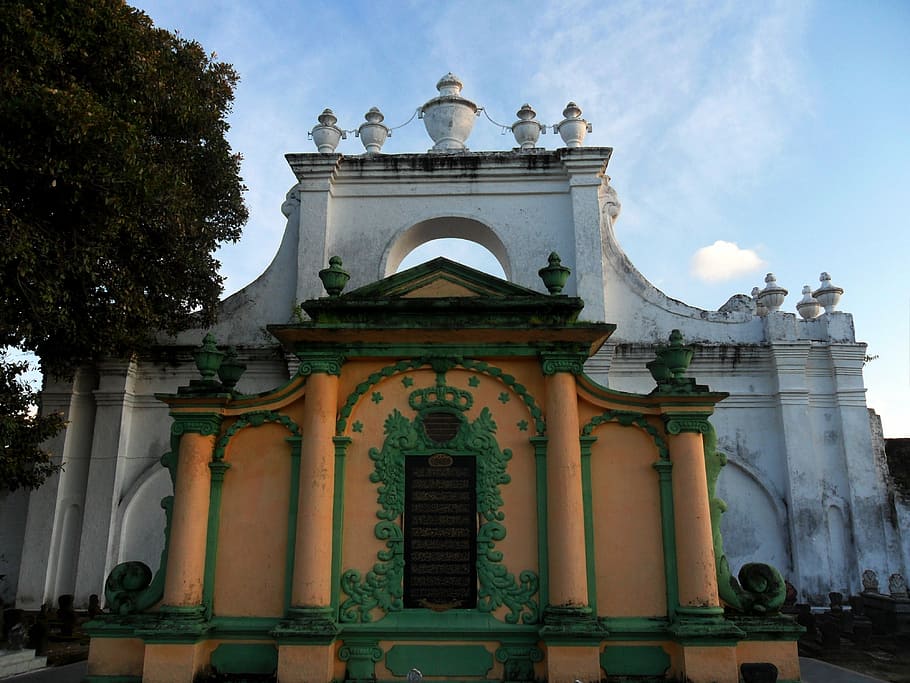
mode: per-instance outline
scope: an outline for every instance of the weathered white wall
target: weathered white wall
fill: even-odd
[[[288,225],[273,264],[253,283],[223,302],[220,322],[212,330],[220,343],[237,345],[249,367],[238,388],[251,394],[284,383],[293,369],[264,327],[290,321],[297,302],[325,295],[317,275],[332,255],[341,255],[353,289],[391,274],[410,249],[443,236],[471,239],[492,251],[512,281],[543,292],[537,272],[554,249],[574,272],[565,293],[585,299],[583,318],[616,323],[617,333],[587,367],[591,376],[616,389],[648,393],[654,384],[644,366],[674,327],[699,348],[689,374],[713,389],[730,393],[715,416],[720,448],[730,459],[718,486],[730,509],[722,521],[726,547],[733,571],[746,561],[773,562],[810,600],[823,601],[829,589],[856,591],[862,570],[872,568],[882,576],[909,568],[906,544],[895,524],[900,515],[889,509],[880,458],[876,457],[865,402],[861,368],[865,345],[856,343],[850,314],[834,312],[807,323],[781,311],[759,318],[751,310],[707,311],[686,306],[656,289],[629,263],[612,230],[621,207],[605,173],[609,148],[583,148],[551,152],[355,157],[327,154],[288,155],[288,161],[298,180],[282,206]],[[18,603],[31,608],[64,592],[75,592],[78,605],[102,590],[105,576],[116,563],[134,558],[156,567],[164,517],[158,503],[171,487],[158,459],[169,449],[169,415],[154,393],[171,393],[197,375],[189,351],[200,343],[204,330],[191,330],[174,339],[163,337],[155,355],[80,371],[73,386],[48,386],[44,402],[69,414],[69,427],[53,446],[63,454],[66,470],[30,496],[18,586]],[[9,533],[10,552],[16,553],[16,533]]]

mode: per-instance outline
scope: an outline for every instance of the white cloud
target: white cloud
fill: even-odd
[[[717,240],[712,245],[698,249],[693,256],[691,262],[691,272],[696,278],[708,282],[718,282],[730,280],[740,276],[760,270],[766,265],[754,250],[741,248],[735,243],[721,240]]]

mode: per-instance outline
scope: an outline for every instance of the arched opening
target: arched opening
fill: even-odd
[[[504,279],[511,279],[511,267],[505,246],[490,227],[473,219],[460,217],[440,217],[421,222],[410,227],[394,239],[384,255],[384,277],[441,256]]]

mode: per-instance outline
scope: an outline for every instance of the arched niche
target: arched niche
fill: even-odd
[[[761,562],[773,565],[787,577],[793,568],[789,546],[786,539],[786,518],[781,500],[747,466],[731,458],[721,472],[718,484],[718,495],[730,505],[721,518],[721,528],[725,552],[734,575],[746,562]]]
[[[502,241],[492,228],[475,219],[455,216],[443,216],[422,221],[407,228],[393,239],[383,254],[382,276],[386,277],[396,272],[403,259],[416,248],[433,240],[448,238],[462,239],[476,243],[488,250],[498,261],[507,279],[512,281],[512,269],[507,249]]]

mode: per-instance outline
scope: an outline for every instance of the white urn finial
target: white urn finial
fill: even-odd
[[[545,126],[541,124],[535,119],[536,113],[528,103],[522,105],[516,114],[518,119],[511,127],[512,132],[520,149],[525,150],[530,149],[534,149],[541,133],[545,131]]]
[[[766,286],[760,292],[758,296],[759,300],[769,312],[774,312],[780,309],[788,292],[785,288],[779,286],[773,273],[768,273],[765,278]]]
[[[439,80],[437,87],[439,95],[425,103],[419,110],[419,117],[423,119],[426,130],[435,143],[430,152],[454,152],[467,150],[465,143],[472,130],[475,118],[479,112],[478,105],[460,95],[463,84],[454,74],[448,73]]]
[[[383,124],[384,116],[377,107],[371,107],[369,111],[365,114],[365,123],[360,125],[355,134],[359,136],[367,152],[371,154],[379,153],[385,141],[391,134],[390,129]]]
[[[751,295],[756,307],[755,311],[757,316],[763,316],[767,314],[767,309],[761,300],[760,295],[761,291],[759,287],[755,286],[751,291]]]
[[[564,120],[553,126],[553,131],[559,133],[567,147],[571,148],[580,147],[587,132],[592,132],[592,125],[581,118],[582,111],[575,102],[570,101],[567,105],[563,112]]]
[[[820,305],[817,299],[812,296],[810,285],[805,285],[802,289],[803,298],[796,304],[796,308],[801,317],[806,320],[810,320],[815,318],[819,315]]]
[[[326,108],[318,118],[318,123],[312,130],[310,134],[320,153],[334,153],[337,146],[342,138],[346,139],[346,133],[335,125],[337,122],[337,118],[331,109]]]
[[[819,278],[821,285],[818,289],[813,292],[813,296],[817,299],[819,304],[823,307],[826,314],[834,312],[841,297],[844,292],[843,288],[834,286],[831,282],[831,276],[826,272],[822,272]]]

